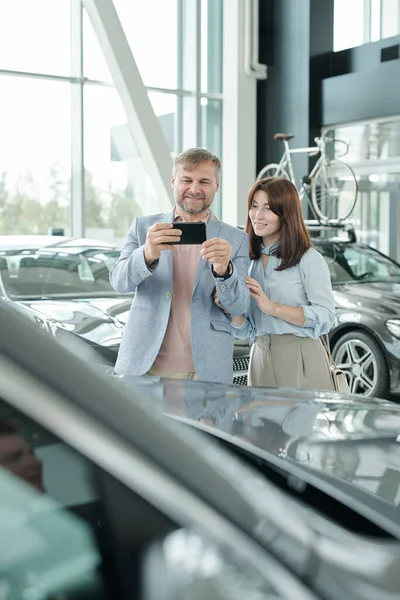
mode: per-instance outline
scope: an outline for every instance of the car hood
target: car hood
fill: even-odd
[[[29,310],[36,317],[40,325],[51,324],[60,329],[71,332],[93,344],[98,346],[119,348],[124,327],[127,321],[133,297],[129,295],[115,298],[76,299],[72,300],[39,300],[19,302],[18,304]],[[234,347],[234,358],[248,358],[249,350],[248,340],[236,340]]]
[[[335,442],[383,439],[395,439],[400,436],[400,406],[389,401],[342,394],[335,392],[322,392],[285,388],[249,387],[198,381],[191,381],[150,377],[140,377],[118,376],[122,384],[129,387],[141,388],[152,397],[154,409],[162,412],[196,421],[233,435],[238,435],[254,443],[253,434],[254,430],[268,421],[291,442],[301,439],[306,439],[313,442]],[[271,436],[266,436],[264,449],[268,450]]]
[[[175,417],[237,446],[244,446],[256,455],[274,455],[318,471],[324,476],[332,477],[351,483],[392,503],[399,503],[400,477],[400,406],[388,401],[369,399],[330,392],[318,392],[278,388],[257,388],[199,382],[153,378],[119,377],[124,385],[143,388],[146,392],[143,397],[150,398],[154,409]]]
[[[336,303],[337,307],[343,309],[354,309],[372,313],[376,316],[381,316],[387,318],[393,318],[400,317],[400,283],[360,283],[336,285],[333,286]]]
[[[36,315],[42,317],[47,321],[54,324],[58,327],[71,332],[91,342],[102,346],[119,345],[130,307],[133,298],[122,297],[124,298],[104,298],[73,300],[46,300],[28,301],[21,303]]]

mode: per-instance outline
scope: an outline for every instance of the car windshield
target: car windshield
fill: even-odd
[[[102,296],[111,297],[117,295],[109,283],[109,271],[118,258],[119,251],[114,249],[56,248],[58,249],[24,250],[17,250],[4,251],[0,253],[0,275],[6,295],[12,299],[27,299],[67,297],[95,297]]]
[[[322,253],[328,265],[330,272],[332,284],[357,283],[395,283],[400,282],[400,266],[383,255],[371,248],[362,246],[343,244],[324,244],[315,246]]]

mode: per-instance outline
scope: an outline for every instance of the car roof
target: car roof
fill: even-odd
[[[118,248],[114,243],[104,241],[84,238],[76,238],[65,236],[35,235],[7,235],[0,237],[0,251],[5,250],[35,250],[50,247],[61,247],[65,248],[70,247],[90,247],[113,248]]]
[[[36,235],[7,235],[0,237],[0,250],[8,250],[13,249],[17,250],[30,249],[36,249],[47,246],[52,245],[57,242],[62,242],[70,240],[71,238],[64,236]]]

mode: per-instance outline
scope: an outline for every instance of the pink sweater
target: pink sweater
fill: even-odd
[[[191,341],[191,299],[199,261],[201,245],[178,245],[173,247],[173,285],[170,315],[166,333],[159,353],[154,364],[163,371],[184,372],[195,372]]]

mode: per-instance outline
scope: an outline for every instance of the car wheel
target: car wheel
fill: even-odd
[[[386,397],[389,387],[389,373],[384,355],[379,345],[369,334],[359,331],[354,331],[345,334],[336,341],[332,350],[332,355],[336,364],[346,375],[348,380],[351,393],[364,396]]]

